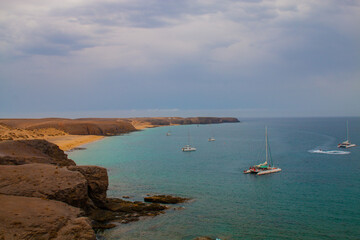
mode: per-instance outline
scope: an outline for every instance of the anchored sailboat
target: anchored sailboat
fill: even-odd
[[[350,141],[349,135],[348,122],[347,120],[347,140],[343,142],[338,144],[338,148],[349,148],[357,146],[356,144],[352,144]]]
[[[196,151],[196,148],[191,146],[190,143],[190,134],[188,130],[188,145],[184,145],[186,146],[182,148],[183,153],[184,152],[187,152]]]
[[[244,173],[251,173],[259,175],[269,174],[271,173],[280,172],[281,170],[282,169],[273,166],[272,160],[270,152],[269,143],[268,145],[267,127],[265,127],[265,143],[266,153],[265,162],[251,167],[247,170],[244,171]]]

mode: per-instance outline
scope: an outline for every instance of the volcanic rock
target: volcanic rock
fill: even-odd
[[[96,206],[100,207],[104,206],[104,204],[106,200],[106,192],[109,184],[108,179],[107,171],[105,168],[96,166],[69,166],[68,169],[72,171],[77,171],[79,172],[86,178],[88,187],[88,195],[92,201],[93,201]]]
[[[73,207],[61,202],[52,200],[44,200],[39,198],[15,196],[4,195],[0,194],[0,201],[1,205],[0,210],[0,239],[12,240],[13,239],[30,239],[45,240],[49,239],[62,240],[71,240],[75,239],[90,240],[96,240],[95,235],[88,218],[82,216],[81,209]]]
[[[45,140],[19,140],[15,141],[0,141],[0,165],[17,165],[33,163],[43,163],[56,165],[61,166],[69,166],[76,165],[74,161],[68,158],[66,154],[56,145]]]
[[[144,201],[147,202],[159,203],[168,204],[174,204],[181,203],[185,202],[189,200],[188,198],[185,198],[168,195],[153,195],[155,196],[144,197]]]
[[[59,167],[47,164],[26,164],[24,165],[19,165],[15,166],[11,165],[0,165],[0,194],[14,195],[19,196],[36,197],[61,201],[77,207],[85,207],[88,201],[88,186],[87,181],[81,172],[71,171],[64,167]]]

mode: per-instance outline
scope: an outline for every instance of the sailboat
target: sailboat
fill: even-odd
[[[348,120],[346,125],[347,127],[347,140],[343,142],[338,144],[338,148],[349,148],[357,146],[356,144],[352,144],[350,141],[349,137]]]
[[[269,174],[271,173],[280,172],[281,170],[282,169],[273,166],[272,160],[270,152],[269,143],[268,145],[267,127],[265,127],[265,143],[266,153],[265,162],[257,165],[252,166],[247,170],[244,171],[244,173],[251,173],[259,175]]]
[[[215,141],[214,135],[212,130],[212,134],[210,138],[208,138],[209,143],[210,142]]]
[[[209,138],[208,139],[209,142],[215,141],[214,134],[211,134],[213,135]]]
[[[190,134],[188,131],[188,145],[184,145],[186,146],[182,148],[183,153],[184,152],[187,152],[196,151],[196,148],[191,146],[190,143]]]

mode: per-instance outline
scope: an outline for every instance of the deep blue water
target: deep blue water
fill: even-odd
[[[351,154],[337,155],[314,153],[308,151],[320,148],[324,150],[338,150],[336,144],[346,139],[346,119],[349,123],[351,141],[360,145],[360,118],[284,118],[282,119],[246,119],[240,123],[205,125],[192,125],[154,128],[121,136],[111,137],[88,145],[86,151],[75,151],[68,155],[80,165],[97,165],[105,167],[109,170],[110,183],[108,195],[114,197],[131,196],[131,200],[142,200],[146,194],[171,194],[193,198],[194,201],[181,205],[186,208],[182,210],[170,210],[163,215],[128,224],[107,231],[102,235],[107,239],[139,239],[143,240],[188,239],[204,235],[226,239],[360,239],[360,147],[346,149]],[[282,168],[282,172],[269,175],[259,176],[242,174],[243,170],[251,165],[264,162],[265,152],[264,125],[268,126],[269,139],[273,160],[276,166]],[[188,131],[191,136],[191,144],[198,148],[196,152],[185,153],[180,150],[188,141]],[[212,135],[217,139],[214,143],[206,140]],[[170,129],[172,136],[165,136]]]

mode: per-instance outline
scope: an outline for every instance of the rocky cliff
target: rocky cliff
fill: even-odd
[[[136,130],[135,127],[128,122],[120,119],[95,119],[97,120],[89,119],[73,119],[51,118],[46,118],[44,119],[0,119],[0,123],[8,127],[24,129],[28,130],[51,129],[56,129],[72,135],[100,135],[107,136],[118,135],[123,133],[127,133]]]
[[[0,213],[0,239],[77,239],[92,240],[96,238],[93,228],[108,228],[116,226],[111,221],[123,223],[139,220],[141,216],[155,216],[163,212],[167,207],[158,204],[126,201],[113,198],[107,198],[106,194],[108,187],[108,177],[106,168],[94,166],[76,166],[72,160],[68,159],[66,154],[55,145],[42,140],[25,140],[21,141],[0,141],[0,200],[1,204]]]
[[[45,140],[19,140],[15,141],[7,140],[5,141],[0,141],[0,165],[20,165],[30,163],[40,163],[51,164],[61,166],[68,166],[75,165],[75,162],[67,157],[67,155],[56,145]]]

